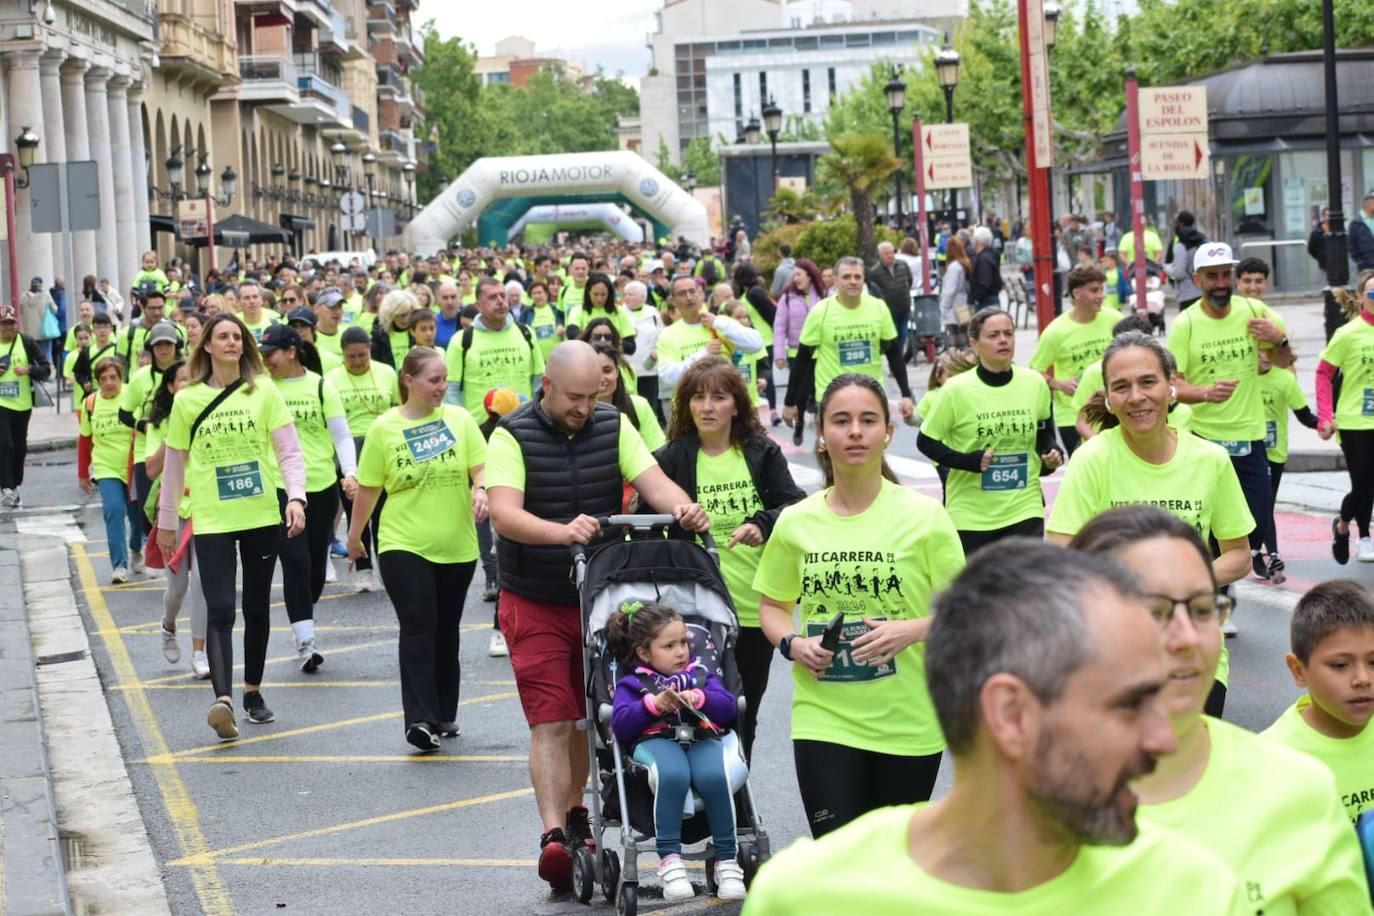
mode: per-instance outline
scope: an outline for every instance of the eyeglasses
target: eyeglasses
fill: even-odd
[[[589,337],[589,341],[598,342],[603,341],[610,342],[614,342],[614,335],[610,333],[592,333]]]
[[[282,297],[284,303],[292,303],[299,302],[298,296],[290,295],[286,295]]]
[[[1194,625],[1205,625],[1213,622],[1222,623],[1232,614],[1236,606],[1236,600],[1225,594],[1202,593],[1183,599],[1176,599],[1170,596],[1159,594],[1148,594],[1144,596],[1144,602],[1151,616],[1162,631],[1167,628],[1174,618],[1176,608],[1182,607]]]

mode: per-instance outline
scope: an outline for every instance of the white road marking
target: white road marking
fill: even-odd
[[[84,542],[88,539],[75,523],[72,515],[65,513],[52,513],[29,517],[19,517],[14,520],[17,532],[21,534],[56,536],[68,543]]]

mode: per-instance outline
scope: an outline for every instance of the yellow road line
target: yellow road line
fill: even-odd
[[[168,862],[169,866],[195,866],[212,863],[218,858],[265,847],[360,829],[366,827],[440,813],[533,795],[533,788],[521,788],[437,805],[391,813],[336,825],[268,839],[184,857]]]
[[[179,761],[187,757],[212,752],[218,752],[231,760],[233,756],[224,752],[240,747],[325,731],[399,718],[403,713],[397,710],[367,716],[287,730],[250,738],[241,738],[232,742],[222,742],[185,749],[171,754]],[[464,706],[509,699],[518,696],[518,691],[509,691],[461,700],[459,705]]]
[[[333,867],[350,866],[411,867],[428,866],[469,867],[534,867],[538,864],[536,859],[520,859],[474,858],[468,859],[446,858],[229,858],[217,860],[224,865]]]
[[[375,632],[399,632],[396,623],[367,625],[316,625],[316,633]],[[116,631],[124,634],[147,635],[160,635],[161,619],[119,626]],[[271,627],[271,633],[289,633],[293,632],[289,626]],[[180,627],[189,624],[189,617],[183,616],[177,619],[179,634],[184,632]],[[461,627],[463,631],[483,629],[488,626],[475,624]],[[241,635],[243,627],[239,625],[232,631],[237,635]]]
[[[265,682],[260,685],[263,690],[313,688],[394,688],[400,685],[400,680],[349,680],[337,681],[313,680]],[[208,683],[197,680],[189,683],[176,683],[164,681],[153,681],[114,685],[111,689],[118,690],[186,690],[207,689]],[[180,680],[183,676],[177,674],[176,678]]]
[[[83,592],[110,659],[115,676],[121,681],[138,681],[138,673],[126,645],[117,632],[113,617],[96,580],[95,570],[82,543],[70,544]],[[209,846],[200,828],[200,815],[174,764],[152,765],[152,771],[170,821],[182,850],[192,856],[205,857]],[[229,894],[211,858],[192,869],[191,878],[201,908],[205,913],[228,916],[233,912]],[[140,690],[125,691],[125,701],[143,745],[153,751],[155,756],[167,756],[169,749],[146,693]]]
[[[318,756],[298,755],[218,756],[177,757],[170,755],[163,757],[151,757],[135,762],[149,764],[174,762],[182,764],[301,763],[425,763],[429,762],[524,763],[529,759],[523,755],[455,755],[433,754],[408,754],[404,755],[322,755]]]
[[[329,657],[389,645],[395,645],[395,639],[389,639],[339,646],[329,646]],[[188,675],[183,672],[178,674],[144,680],[144,685],[149,686],[172,683],[183,680]],[[265,665],[271,666],[288,663],[299,663],[300,659],[297,653],[265,660]],[[233,671],[241,671],[245,666],[241,662],[234,665]]]

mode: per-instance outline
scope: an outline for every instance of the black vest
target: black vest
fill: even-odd
[[[598,403],[582,429],[570,438],[544,412],[539,398],[506,415],[498,424],[512,435],[521,448],[525,469],[524,509],[542,520],[563,524],[582,514],[600,517],[620,513],[624,483],[619,466],[620,412],[612,405]],[[568,546],[559,545],[526,546],[503,537],[496,541],[500,587],[541,602],[575,605],[581,603],[571,579],[572,561]]]

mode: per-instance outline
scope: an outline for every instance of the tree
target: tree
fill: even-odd
[[[431,199],[442,189],[438,182],[438,176],[456,177],[474,160],[483,154],[486,138],[471,127],[480,120],[481,78],[473,71],[477,52],[458,38],[440,39],[431,19],[421,28],[426,64],[415,71],[414,79],[427,95],[427,113],[418,140],[423,143],[437,132],[437,147],[429,156],[429,168],[417,174],[417,193],[419,201]]]
[[[876,260],[876,247],[873,212],[871,201],[873,191],[884,183],[901,165],[885,138],[868,133],[846,132],[831,139],[832,151],[819,159],[819,171],[828,178],[843,184],[849,190],[851,209],[857,225],[859,254],[867,261]]]
[[[782,187],[777,190],[772,197],[767,208],[761,214],[768,219],[787,224],[797,224],[814,218],[819,214],[820,208],[811,189],[799,193],[789,187]]]
[[[683,168],[694,173],[698,185],[704,187],[715,187],[721,184],[720,158],[708,137],[699,137],[691,140],[683,154]]]

